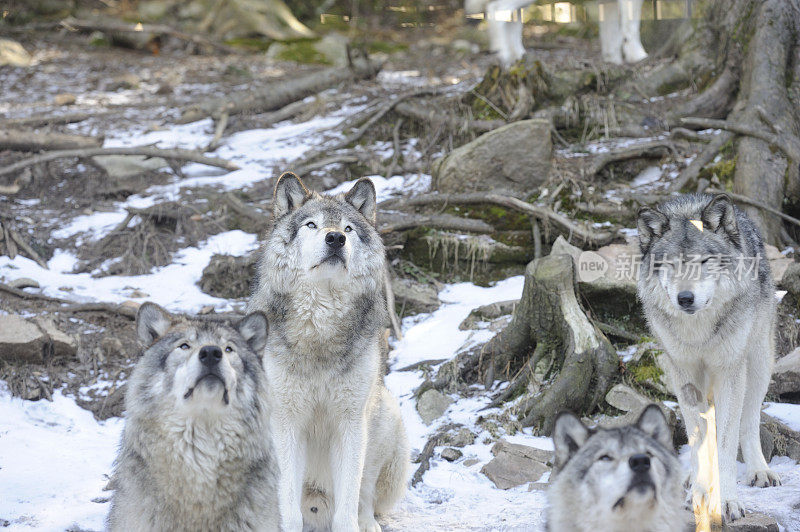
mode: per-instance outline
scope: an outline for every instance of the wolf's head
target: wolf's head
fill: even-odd
[[[640,246],[643,256],[641,275],[648,278],[657,277],[660,286],[676,310],[691,314],[708,307],[715,298],[724,299],[731,295],[732,275],[738,271],[737,275],[746,275],[746,269],[754,266],[756,258],[744,256],[744,240],[740,225],[742,214],[738,215],[728,196],[724,194],[714,195],[687,195],[678,197],[655,208],[642,208],[638,215],[638,229]]]
[[[262,313],[250,313],[233,328],[222,324],[175,318],[157,304],[145,303],[139,308],[136,320],[136,328],[139,340],[145,348],[131,378],[127,404],[129,411],[146,412],[177,412],[180,417],[195,418],[223,415],[230,409],[253,404],[263,384],[263,370],[261,360],[255,353],[263,349],[267,338],[267,320]]]
[[[384,262],[383,242],[375,228],[376,218],[376,191],[371,181],[366,178],[359,179],[348,193],[336,196],[325,196],[309,191],[298,177],[291,173],[285,173],[279,178],[275,188],[273,203],[274,228],[266,244],[263,260],[269,265],[270,275],[285,276],[284,282],[302,281],[306,283],[345,287],[360,278],[380,278]]]
[[[589,507],[611,521],[623,521],[630,517],[649,515],[657,505],[676,504],[676,491],[680,491],[679,464],[671,445],[671,432],[665,417],[657,405],[649,405],[634,425],[610,429],[588,429],[575,414],[562,413],[556,419],[553,433],[556,475],[554,483],[568,483],[567,493],[571,492],[580,503],[575,503],[575,507]]]

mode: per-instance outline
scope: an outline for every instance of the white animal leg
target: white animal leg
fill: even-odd
[[[505,23],[496,19],[496,7],[497,1],[488,3],[486,10],[487,18],[487,26],[489,37],[489,48],[492,53],[500,53],[505,41],[504,30],[504,25]]]
[[[273,424],[273,434],[280,467],[280,481],[278,491],[281,531],[286,532],[300,532],[303,528],[303,522],[301,506],[306,457],[306,443],[304,438],[300,437],[298,430],[284,418]]]
[[[618,2],[599,2],[599,29],[601,45],[602,57],[604,61],[617,64],[623,64],[622,51],[622,35],[620,25],[620,15]]]
[[[622,55],[626,63],[634,63],[642,60],[646,58],[647,54],[641,43],[640,35],[640,31],[642,0],[619,0],[619,5],[622,41]]]
[[[363,412],[356,417],[345,418],[342,423],[340,433],[334,436],[331,447],[331,468],[333,484],[334,514],[332,526],[332,532],[351,532],[358,529],[358,510],[362,471],[364,466],[366,435],[366,420]]]
[[[365,464],[361,484],[359,502],[359,529],[363,532],[381,532],[381,528],[375,518],[376,486],[378,475],[380,471],[379,464]]]
[[[722,505],[723,518],[728,522],[743,518],[745,511],[738,498],[736,480],[736,459],[739,446],[739,430],[745,393],[745,375],[747,368],[737,366],[722,369],[719,379],[714,382],[714,403],[716,410],[717,436],[720,476],[720,493]]]
[[[760,487],[776,486],[781,484],[779,476],[770,470],[763,454],[760,442],[760,421],[761,405],[769,384],[772,367],[771,358],[774,351],[773,341],[768,337],[761,344],[754,349],[750,350],[747,365],[747,377],[740,430],[740,444],[743,458],[747,466],[747,475],[749,484]],[[764,364],[764,357],[769,357],[770,363]]]
[[[490,41],[490,48],[498,54],[503,65],[507,66],[522,58],[524,54],[524,48],[522,42],[522,22],[519,18],[519,9],[528,4],[532,0],[496,0],[487,4],[487,13]]]

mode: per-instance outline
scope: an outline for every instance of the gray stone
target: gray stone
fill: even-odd
[[[512,123],[493,130],[458,148],[433,163],[432,168],[434,187],[437,191],[456,193],[486,191],[510,193],[517,196],[524,195],[542,184],[548,179],[551,165],[552,145],[549,122],[541,119],[530,119]]]
[[[795,350],[783,357],[777,360],[774,368],[769,390],[772,393],[778,395],[790,393],[800,393],[800,348],[796,348]]]
[[[796,461],[800,461],[800,432],[794,430],[779,420],[762,412],[760,431],[762,450],[767,461],[771,460],[773,456],[786,456]]]
[[[8,39],[0,39],[0,66],[8,65],[18,67],[25,67],[33,65],[33,58],[23,47],[19,42]]]
[[[32,363],[43,363],[49,356],[74,356],[77,350],[77,341],[72,337],[60,331],[49,318],[38,317],[31,321],[16,315],[0,315],[0,357],[9,361],[13,360]]]
[[[606,402],[612,406],[629,414],[631,419],[627,422],[632,422],[636,420],[643,410],[650,404],[657,404],[664,414],[673,430],[676,426],[677,418],[675,412],[659,401],[654,401],[631,387],[621,383],[614,386],[606,395]]]
[[[480,460],[476,458],[471,458],[463,461],[462,464],[466,467],[470,467],[479,463],[480,463]]]
[[[773,518],[764,514],[756,513],[749,513],[743,518],[728,524],[726,527],[726,532],[779,532],[778,522]]]
[[[144,156],[134,155],[105,155],[93,157],[94,162],[100,166],[108,175],[111,179],[118,180],[125,180],[169,166],[164,159],[158,157],[148,158]]]
[[[546,451],[532,447],[518,444],[513,444],[502,439],[493,446],[492,453],[495,457],[480,470],[500,489],[507,489],[530,482],[537,482],[550,468],[547,464],[552,459],[552,452]]]
[[[478,322],[495,320],[499,318],[513,314],[515,308],[519,301],[520,300],[508,300],[480,306],[472,310],[468,316],[459,325],[459,330],[471,330],[477,327]]]
[[[215,297],[230,299],[247,298],[250,294],[250,284],[256,273],[257,253],[251,253],[250,255],[239,257],[228,255],[213,255],[209,263],[203,271],[199,284],[201,290],[206,293]]]
[[[800,300],[800,263],[795,263],[793,262],[787,266],[783,274],[780,283],[776,282],[780,288],[786,290]]]
[[[442,458],[450,462],[453,462],[459,459],[463,456],[463,452],[457,449],[449,447],[442,450],[440,454]]]
[[[442,416],[447,409],[453,402],[451,398],[439,391],[434,389],[429,389],[420,396],[417,403],[417,411],[425,424],[429,425],[435,420]]]
[[[391,283],[397,306],[404,306],[405,315],[411,315],[426,312],[431,312],[439,308],[441,303],[438,297],[438,291],[433,285],[419,282],[406,278],[393,278]]]
[[[25,277],[21,277],[23,278],[18,278],[11,281],[7,284],[10,286],[17,289],[32,288],[40,288],[40,284],[36,280]]]
[[[348,56],[347,49],[349,42],[347,37],[338,33],[332,32],[327,34],[321,39],[314,44],[314,48],[328,60],[332,65],[336,66],[343,67],[348,65]]]
[[[463,427],[454,433],[449,433],[445,435],[444,442],[449,445],[456,447],[462,447],[473,444],[476,438],[476,434],[466,427]]]

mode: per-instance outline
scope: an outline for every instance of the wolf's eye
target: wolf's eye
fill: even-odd
[[[232,352],[232,348],[229,346],[228,346],[225,348],[225,352],[229,353]]]
[[[184,343],[179,346],[180,348],[181,349],[186,350],[190,349],[190,347],[188,343]]]
[[[312,229],[316,229],[317,227],[317,226],[313,221],[309,221],[309,222],[305,224],[308,227]]]
[[[345,227],[344,231],[346,232],[350,232],[352,231],[352,227],[348,225],[348,226]]]
[[[606,454],[604,454],[597,459],[600,461],[612,461],[613,459],[610,455]]]

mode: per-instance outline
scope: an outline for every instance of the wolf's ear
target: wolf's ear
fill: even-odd
[[[163,307],[151,302],[145,302],[138,309],[136,320],[136,327],[138,338],[142,345],[149,346],[154,342],[165,334],[172,324],[172,319],[169,313]]]
[[[278,179],[275,186],[273,197],[273,213],[275,220],[300,207],[307,198],[311,195],[309,190],[305,186],[297,175],[291,172],[284,172]]]
[[[669,222],[667,216],[654,208],[644,207],[639,210],[637,218],[637,224],[640,247],[642,253],[646,253],[655,239],[663,235],[669,229]]]
[[[740,240],[740,235],[733,205],[728,194],[717,194],[704,209],[701,217],[705,228],[718,233],[725,233],[737,247]]]
[[[554,424],[553,435],[555,454],[555,465],[557,469],[561,469],[586,441],[592,433],[576,415],[570,412],[561,412],[557,417]]]
[[[671,431],[667,420],[660,407],[654,404],[649,404],[640,415],[636,423],[638,428],[670,449],[673,449],[672,436]]]
[[[238,323],[236,328],[248,345],[255,353],[259,354],[261,350],[265,347],[268,335],[268,322],[266,316],[261,312],[254,312],[246,316]]]
[[[346,193],[345,200],[353,206],[357,210],[362,213],[367,220],[374,225],[376,222],[376,212],[377,208],[376,199],[376,192],[373,182],[368,178],[360,178],[354,185],[349,192]]]

